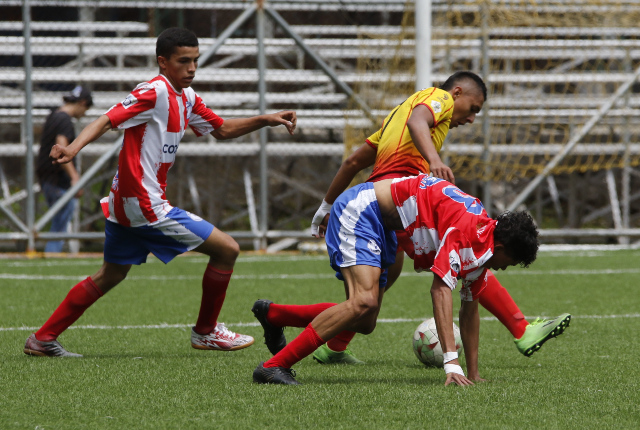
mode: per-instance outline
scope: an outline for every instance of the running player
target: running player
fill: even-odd
[[[434,273],[431,289],[434,315],[445,358],[446,384],[473,385],[473,381],[482,381],[478,371],[479,320],[478,311],[478,297],[487,286],[488,270],[502,270],[515,265],[528,266],[535,260],[538,248],[538,232],[532,218],[525,212],[510,212],[503,214],[496,220],[489,218],[481,202],[443,179],[422,175],[398,179],[389,179],[358,185],[341,194],[333,205],[327,228],[326,239],[331,265],[345,284],[347,301],[330,306],[309,321],[304,331],[269,360],[258,365],[253,374],[253,380],[259,383],[298,384],[291,369],[294,364],[345,330],[366,334],[374,330],[386,286],[386,268],[394,263],[397,244],[395,231],[403,230],[415,245],[414,267],[417,272],[428,270]],[[460,319],[461,335],[465,351],[468,377],[464,373],[458,360],[453,332],[452,290],[456,288],[458,279],[462,279]],[[287,317],[287,310],[281,310],[282,316]]]
[[[455,182],[452,170],[441,161],[439,154],[449,129],[468,124],[472,124],[487,98],[486,86],[480,77],[470,71],[461,71],[453,74],[438,88],[428,88],[415,93],[389,113],[379,130],[367,139],[366,143],[345,160],[328,189],[325,199],[312,220],[312,233],[317,237],[323,236],[331,204],[349,185],[357,173],[373,164],[374,169],[367,182],[374,182],[389,178],[397,178],[431,172],[432,176]],[[479,299],[480,304],[498,318],[512,334],[518,350],[526,356],[533,355],[554,329],[571,317],[567,313],[555,318],[552,322],[536,320],[533,324],[529,324],[509,293],[489,271],[487,285]],[[347,347],[355,333],[343,332],[317,350],[313,358],[321,364],[339,363],[350,364],[362,364]],[[395,264],[389,267],[387,289],[396,281],[402,270],[405,251],[412,259],[414,255],[413,245],[404,232],[397,232],[399,245]],[[266,316],[268,303],[259,300],[254,307],[254,311]],[[316,312],[315,308],[296,308],[299,313]],[[272,327],[266,335],[278,338]],[[269,314],[277,315],[277,306]]]
[[[232,238],[201,218],[171,205],[166,197],[167,173],[174,162],[179,143],[189,125],[198,137],[209,133],[218,139],[230,139],[250,133],[263,127],[284,125],[292,135],[296,126],[296,112],[287,111],[253,117],[224,120],[211,111],[190,86],[195,76],[199,54],[198,39],[191,31],[172,27],[161,33],[157,40],[156,53],[160,74],[149,81],[139,84],[127,97],[85,128],[69,146],[54,145],[50,154],[54,164],[68,163],[85,146],[113,128],[124,130],[124,139],[118,165],[109,196],[101,201],[106,220],[103,265],[96,273],[75,285],[44,325],[27,339],[23,352],[30,355],[76,357],[81,355],[68,352],[57,341],[58,336],[72,324],[97,300],[125,279],[132,265],[143,264],[150,252],[166,264],[176,256],[193,249],[210,257],[202,281],[202,301],[197,321],[191,332],[192,348],[210,350],[237,350],[253,345],[254,338],[230,331],[218,318],[240,247]]]

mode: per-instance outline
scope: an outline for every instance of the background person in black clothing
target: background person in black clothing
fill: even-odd
[[[49,115],[44,126],[40,144],[40,148],[37,163],[37,173],[42,191],[50,208],[72,185],[78,181],[80,177],[73,162],[55,166],[49,156],[51,149],[55,144],[66,146],[76,138],[72,118],[80,119],[93,104],[90,91],[82,86],[77,86],[69,93],[63,96],[64,104]],[[50,232],[66,232],[78,199],[73,198],[53,217]],[[48,241],[45,247],[45,252],[62,252],[64,241],[59,241]],[[82,193],[80,191],[76,197]]]

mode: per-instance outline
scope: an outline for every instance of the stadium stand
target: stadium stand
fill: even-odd
[[[501,193],[495,208],[503,207],[523,185],[523,178],[532,178],[612,96],[616,89],[630,79],[640,60],[640,35],[634,23],[640,13],[634,1],[543,1],[534,3],[511,0],[490,1],[489,25],[482,28],[483,1],[452,2],[437,0],[431,4],[434,16],[432,34],[433,80],[440,83],[454,70],[469,69],[480,72],[484,61],[489,61],[490,104],[476,121],[487,121],[491,142],[491,159],[483,162],[483,128],[479,124],[453,131],[445,146],[445,155],[458,173],[461,183],[473,191],[485,180],[510,183],[506,190],[497,185],[495,193]],[[105,19],[107,11],[127,11],[127,20],[99,21],[55,21],[56,16],[32,23],[31,52],[34,57],[32,111],[37,129],[65,90],[79,82],[93,88],[95,104],[80,127],[125,97],[130,87],[155,74],[155,37],[160,19],[149,15],[149,8],[184,11],[184,23],[198,28],[202,53],[215,44],[221,31],[253,2],[197,1],[33,1],[33,8],[52,6],[68,9],[97,8],[96,18]],[[366,101],[378,119],[413,91],[415,46],[411,3],[404,0],[280,0],[266,3],[281,14],[305,43],[335,71],[336,75]],[[268,148],[273,173],[305,171],[301,182],[322,191],[342,157],[377,127],[277,25],[270,23],[264,41],[267,58],[267,110],[295,107],[299,116],[299,136],[292,140],[276,131],[270,133]],[[636,144],[640,129],[634,120],[640,112],[640,97],[637,85],[600,118],[556,172],[560,190],[556,196],[550,189],[537,197],[537,218],[544,218],[552,204],[570,205],[572,175],[590,176],[588,189],[595,188],[607,169],[631,169],[640,163],[640,150]],[[249,21],[221,46],[214,57],[198,70],[196,89],[222,117],[258,114],[259,100],[256,61],[258,46],[253,19]],[[0,42],[6,59],[0,67],[0,148],[4,158],[24,156],[25,146],[20,141],[24,110],[24,69],[18,60],[24,53],[21,21],[0,21]],[[188,135],[179,152],[195,173],[208,156],[217,169],[232,164],[254,164],[259,145],[254,141],[227,144],[198,140]],[[316,203],[275,181],[283,189],[271,199],[281,210],[273,227],[301,227]],[[608,204],[609,197],[601,186],[591,199],[567,212],[585,211],[589,222],[611,223],[611,212],[602,219],[589,216]],[[195,175],[202,187],[201,199],[225,200],[206,180]],[[242,198],[225,209],[209,207],[214,217],[223,217],[244,204]],[[104,140],[84,152],[90,161],[111,145]],[[570,220],[557,216],[557,225],[582,226],[579,215]],[[321,156],[327,171],[308,167],[323,164],[299,159]],[[282,201],[294,194],[298,202],[293,209]],[[188,199],[189,189],[181,186],[177,198]],[[21,3],[9,0],[2,4],[17,7]],[[201,21],[211,22],[211,29],[203,28]],[[131,20],[135,10],[141,21]],[[628,216],[627,225],[636,218]]]

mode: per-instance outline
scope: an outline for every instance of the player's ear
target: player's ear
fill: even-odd
[[[454,87],[452,92],[452,96],[454,100],[461,96],[463,91],[462,88],[463,87],[457,86],[455,87]]]

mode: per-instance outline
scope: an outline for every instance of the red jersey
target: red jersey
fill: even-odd
[[[123,144],[119,156],[118,169],[113,181],[109,197],[101,200],[105,215],[110,221],[126,226],[141,226],[161,220],[172,208],[165,195],[168,172],[174,162],[179,143],[189,125],[198,136],[209,133],[221,126],[224,120],[210,110],[194,90],[187,87],[178,92],[162,74],[149,81],[139,84],[124,100],[111,108],[106,114],[110,119],[112,127],[125,130]]]
[[[402,221],[404,230],[411,239],[414,248],[412,257],[417,273],[428,269],[440,277],[453,291],[459,278],[463,280],[461,295],[463,300],[473,300],[485,286],[487,270],[482,267],[493,255],[494,244],[493,237],[496,221],[488,216],[480,200],[463,192],[452,184],[442,179],[422,175],[397,179],[391,184],[392,197]]]

